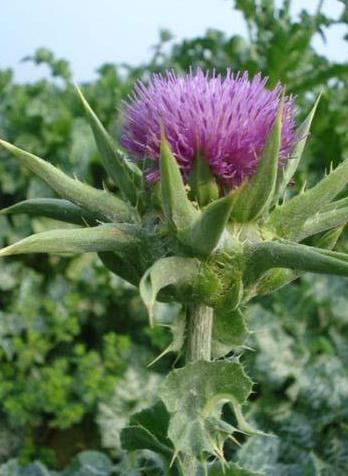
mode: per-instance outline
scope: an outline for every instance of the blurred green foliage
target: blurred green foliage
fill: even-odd
[[[154,356],[151,347],[159,350],[164,338],[143,330],[147,322],[145,312],[138,296],[134,289],[106,271],[96,257],[53,258],[41,255],[1,261],[0,289],[0,427],[19,434],[9,453],[18,454],[23,462],[39,457],[51,463],[60,465],[66,463],[71,455],[84,448],[99,446],[101,441],[95,421],[99,403],[110,398],[118,381],[132,364],[145,365]],[[0,71],[0,135],[39,153],[54,163],[83,179],[88,178],[101,188],[104,180],[91,133],[72,87],[65,81],[71,76],[66,63],[55,59],[51,52],[40,48],[31,59],[39,64],[45,61],[59,81],[44,80],[33,84],[15,84],[10,71]],[[130,89],[131,83],[120,79],[115,66],[105,65],[99,70],[99,79],[85,87],[86,93],[105,123],[116,129],[116,108],[120,100]],[[46,196],[52,193],[46,186],[6,159],[0,151],[0,196],[1,208],[25,197],[36,197],[43,191]],[[56,227],[56,222],[46,219],[30,220],[21,216],[9,219],[4,216],[0,218],[0,245],[13,242],[33,231]],[[0,450],[0,457],[3,461],[10,455]]]
[[[257,470],[264,469],[267,475],[293,475],[302,474],[330,476],[346,474],[348,457],[348,375],[346,363],[348,355],[348,282],[335,277],[309,276],[296,285],[285,288],[272,298],[255,305],[250,309],[250,326],[255,331],[250,344],[256,351],[247,355],[247,362],[256,382],[261,382],[255,389],[257,397],[255,402],[250,403],[250,419],[264,431],[274,434],[276,438],[253,436],[240,451],[240,461],[248,468]]]
[[[154,367],[155,372],[140,370],[169,343],[169,337],[163,329],[150,330],[136,290],[105,271],[95,257],[55,258],[42,255],[7,259],[0,262],[0,451],[1,475],[49,475],[47,468],[39,462],[22,469],[17,465],[39,459],[52,468],[67,467],[63,475],[92,474],[96,467],[100,474],[141,475],[161,475],[160,464],[151,454],[141,452],[125,457],[120,448],[119,434],[129,415],[143,407],[153,397],[155,385],[173,363],[174,356],[167,356]],[[249,420],[276,437],[254,436],[239,451],[232,443],[226,450],[232,459],[238,458],[250,469],[264,470],[267,475],[288,476],[306,475],[339,476],[347,474],[348,446],[348,377],[346,364],[348,357],[348,283],[340,279],[311,276],[270,298],[259,301],[250,311],[250,326],[254,331],[250,346],[257,351],[246,354],[245,362],[258,385],[249,406]],[[290,13],[291,1],[284,0],[278,9],[272,0],[236,0],[235,5],[243,14],[249,37],[230,35],[211,29],[202,37],[177,43],[168,31],[162,31],[151,62],[137,67],[105,65],[99,69],[97,80],[82,85],[86,97],[105,125],[117,138],[120,121],[117,112],[121,101],[130,91],[135,80],[169,68],[184,71],[197,66],[222,72],[227,68],[248,70],[252,75],[259,71],[269,76],[269,85],[281,80],[289,93],[297,95],[300,117],[305,116],[319,91],[324,91],[312,129],[312,136],[294,186],[300,188],[306,179],[322,174],[332,163],[337,164],[348,156],[348,64],[337,64],[318,54],[311,45],[314,35],[325,37],[326,29],[339,24],[348,29],[348,5],[343,1],[340,19],[327,18],[319,9],[313,16],[304,9],[296,19]],[[0,71],[0,136],[101,187],[105,179],[91,135],[77,98],[69,82],[72,75],[68,63],[42,48],[25,60],[49,66],[53,79],[18,85],[9,70]],[[51,191],[0,152],[0,203],[1,209],[27,197],[50,196]],[[0,245],[11,243],[32,232],[57,226],[53,220],[0,216]],[[108,451],[116,464],[100,453],[87,451],[72,459],[80,450],[101,449]],[[344,238],[339,246],[347,251],[348,243]]]

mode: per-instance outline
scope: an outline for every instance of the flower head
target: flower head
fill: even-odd
[[[138,159],[148,159],[150,166],[147,175],[150,181],[158,178],[158,162],[160,146],[161,126],[163,126],[169,144],[185,179],[187,179],[198,153],[202,155],[208,163],[213,174],[221,184],[231,188],[240,184],[245,177],[252,175],[275,119],[283,87],[279,84],[272,90],[266,89],[267,79],[258,74],[251,81],[246,73],[235,75],[228,70],[226,76],[205,74],[199,68],[196,73],[191,72],[181,77],[172,72],[168,72],[163,76],[159,74],[153,75],[148,86],[138,81],[134,94],[129,101],[124,103],[124,126],[121,139],[122,145]],[[296,111],[292,98],[285,97],[280,158],[280,164],[289,156],[296,141],[296,136],[294,120]]]

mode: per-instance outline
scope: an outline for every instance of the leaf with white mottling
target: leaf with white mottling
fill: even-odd
[[[166,378],[160,389],[159,394],[171,416],[169,424],[168,435],[174,445],[175,451],[198,458],[206,452],[217,456],[221,455],[224,440],[235,431],[235,428],[223,421],[221,416],[222,404],[228,402],[239,405],[243,404],[251,393],[252,382],[246,375],[241,365],[235,362],[219,361],[212,362],[198,361],[179,369],[173,370]]]

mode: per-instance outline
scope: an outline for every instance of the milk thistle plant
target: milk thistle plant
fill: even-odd
[[[33,216],[41,215],[80,226],[75,228],[57,229],[35,234],[1,250],[0,257],[24,253],[48,253],[61,254],[96,252],[109,270],[138,287],[148,311],[151,325],[159,324],[156,314],[156,302],[178,302],[185,312],[172,322],[173,342],[167,350],[185,355],[185,364],[171,371],[158,390],[159,400],[150,408],[133,416],[129,424],[121,434],[125,450],[147,449],[157,452],[163,460],[163,474],[193,476],[202,474],[249,475],[256,474],[224,460],[224,444],[228,438],[237,443],[240,434],[252,434],[256,432],[244,419],[242,408],[252,390],[252,383],[240,361],[249,332],[245,312],[248,302],[256,296],[270,294],[307,271],[348,276],[348,255],[332,251],[348,218],[348,197],[336,199],[348,182],[348,160],[331,171],[315,186],[290,197],[286,189],[295,173],[302,155],[317,102],[302,125],[295,127],[296,109],[293,98],[286,96],[280,84],[270,91],[260,74],[250,80],[246,74],[209,75],[198,70],[182,77],[172,73],[153,76],[148,85],[137,83],[134,94],[124,104],[121,143],[127,154],[114,143],[78,88],[78,93],[93,131],[104,167],[120,193],[116,195],[105,189],[100,190],[69,177],[49,163],[4,141],[0,143],[13,157],[48,184],[61,198],[47,198],[26,200],[3,210],[3,214],[26,213]],[[224,420],[222,409],[228,403],[236,417],[233,425]]]

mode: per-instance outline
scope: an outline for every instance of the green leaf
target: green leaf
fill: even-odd
[[[330,203],[329,203],[322,208],[321,211],[321,212],[325,212],[335,210],[341,208],[343,208],[348,207],[348,197],[345,197],[341,199]]]
[[[281,268],[276,268],[268,272],[261,278],[253,289],[252,295],[250,295],[250,299],[254,295],[265,295],[270,294],[293,281],[303,275],[304,271],[297,271]],[[323,234],[313,240],[313,246],[330,250],[334,248],[343,231],[343,227],[338,227]]]
[[[234,311],[228,310],[215,310],[214,317],[212,339],[212,354],[216,359],[224,356],[230,352],[241,347],[249,333],[243,313],[238,309]]]
[[[211,172],[210,168],[206,160],[199,153],[193,166],[189,179],[189,183],[194,199],[196,199],[199,205],[202,207],[219,198],[219,189],[215,179]]]
[[[104,266],[110,271],[120,277],[124,279],[128,282],[136,286],[138,286],[140,278],[139,274],[137,270],[130,261],[128,256],[126,256],[123,258],[115,253],[111,252],[99,252],[98,255]]]
[[[277,179],[276,190],[275,196],[276,200],[283,195],[287,186],[293,177],[297,169],[303,154],[304,149],[308,138],[311,125],[313,119],[320,100],[321,95],[320,93],[312,109],[304,121],[296,131],[296,136],[300,139],[295,146],[291,156],[287,161],[286,165],[279,171]]]
[[[0,257],[28,253],[41,253],[64,254],[109,251],[115,251],[127,254],[139,243],[139,239],[130,227],[124,227],[111,224],[88,228],[52,230],[32,235],[14,244],[0,250]]]
[[[49,163],[36,156],[18,148],[10,143],[0,140],[0,144],[26,167],[32,172],[38,176],[62,197],[85,209],[97,215],[101,221],[106,221],[133,222],[138,220],[135,210],[109,192],[96,189],[75,179],[71,178]]]
[[[288,268],[303,271],[318,273],[348,276],[348,255],[341,253],[334,252],[286,241],[273,241],[250,246],[247,252],[248,256],[246,266],[246,281],[252,282],[268,270],[272,268]]]
[[[212,253],[217,246],[225,230],[226,225],[229,219],[234,202],[234,196],[232,193],[224,197],[209,204],[202,212],[198,219],[189,227],[183,230],[178,233],[178,239],[196,253],[200,255],[208,255]]]
[[[174,286],[177,292],[183,289],[192,287],[194,282],[199,275],[200,267],[199,261],[193,258],[178,257],[174,256],[160,259],[153,264],[145,273],[140,282],[139,288],[141,296],[148,311],[149,315],[150,323],[153,324],[154,316],[154,308],[157,296],[160,291],[169,286]]]
[[[170,149],[164,134],[162,132],[160,158],[160,182],[162,205],[165,217],[174,230],[178,229],[182,229],[192,224],[199,213],[188,198],[187,193],[181,174],[179,167]]]
[[[293,281],[302,276],[305,273],[302,271],[296,271],[288,269],[280,268],[276,268],[267,273],[260,279],[255,288],[253,285],[252,293],[249,297],[249,299],[254,296],[262,296],[267,295],[272,293]]]
[[[247,467],[250,471],[262,471],[262,476],[268,476],[270,473],[273,476],[278,476],[278,474],[282,474],[277,466],[280,450],[280,440],[277,436],[274,435],[270,436],[254,436],[248,439],[238,451],[238,461],[243,467]],[[291,471],[290,473],[286,471],[283,475],[291,476]],[[308,476],[314,476],[309,473]],[[298,475],[302,473],[294,473]],[[279,337],[278,335],[274,337]]]
[[[100,154],[104,166],[107,172],[118,187],[123,197],[128,200],[134,205],[136,205],[137,199],[137,189],[136,184],[140,185],[141,173],[138,168],[130,164],[122,151],[118,150],[113,140],[104,127],[88,103],[81,90],[76,85],[76,89],[86,113],[89,122],[93,132]]]
[[[92,213],[74,204],[67,200],[50,198],[35,198],[22,201],[7,208],[0,210],[0,215],[11,214],[27,214],[31,216],[42,216],[61,221],[75,224],[83,226],[87,224],[97,224],[97,217]]]
[[[71,464],[63,472],[64,476],[110,476],[113,472],[113,465],[111,461],[108,456],[98,451],[88,450],[80,453],[76,456]]]
[[[200,458],[206,452],[221,457],[223,441],[236,430],[225,422],[221,418],[222,404],[229,401],[234,405],[240,405],[244,403],[250,394],[252,384],[240,364],[235,362],[218,361],[212,362],[198,361],[189,364],[183,368],[174,370],[168,375],[160,388],[159,394],[171,416],[169,424],[168,436],[174,445],[175,451]]]
[[[267,212],[274,195],[278,170],[279,148],[280,150],[282,121],[283,105],[283,97],[280,103],[275,121],[259,160],[255,174],[240,186],[237,190],[232,216],[232,220],[243,223],[254,220],[264,213]]]
[[[169,415],[163,403],[159,401],[151,407],[133,415],[130,420],[128,425],[121,431],[121,441],[123,449],[130,451],[145,449],[153,451],[160,454],[170,460],[173,455],[173,445],[167,437],[167,432],[169,421]]]
[[[294,411],[292,421],[291,418],[284,424],[284,416],[277,420],[275,418],[277,430],[279,427],[282,439],[275,435],[263,437],[259,436],[250,438],[241,448],[238,452],[238,463],[252,471],[261,471],[261,476],[276,476],[280,475],[285,476],[313,476],[336,475],[335,469],[331,472],[329,467],[323,460],[319,460],[312,450],[313,446],[311,439],[313,430],[306,427],[306,417]],[[292,455],[285,460],[284,455]]]
[[[16,459],[11,459],[3,465],[0,466],[0,472],[1,476],[52,476],[52,472],[48,470],[48,468],[38,461],[35,461],[25,466],[21,465]]]
[[[208,475],[211,476],[265,476],[264,473],[257,472],[246,469],[241,468],[238,464],[230,463],[222,465],[219,463],[215,463],[209,467]]]
[[[275,208],[271,214],[269,219],[267,225],[277,236],[289,239],[296,239],[301,236],[302,228],[307,220],[314,216],[325,206],[335,198],[346,185],[348,181],[348,160],[346,160],[317,184],[317,185]]]
[[[318,214],[314,217],[308,220],[304,223],[302,231],[298,238],[300,241],[305,238],[325,231],[332,228],[336,228],[338,226],[345,225],[348,221],[348,207],[346,207],[337,209]]]
[[[9,460],[6,464],[0,466],[0,474],[3,476],[83,476],[110,476],[114,474],[112,461],[106,455],[98,451],[89,450],[78,453],[70,465],[60,472],[50,470],[39,461],[35,461],[25,466],[24,466],[16,459]]]
[[[170,352],[180,352],[184,345],[185,341],[186,317],[184,313],[179,313],[179,315],[175,318],[173,323],[169,327],[172,334],[172,341],[167,348],[156,357],[148,366],[152,365],[162,358],[165,355]]]
[[[342,234],[343,230],[344,230],[344,226],[339,226],[339,227],[332,229],[321,235],[313,239],[313,245],[319,248],[323,248],[325,249],[332,250],[336,246],[337,242]]]

